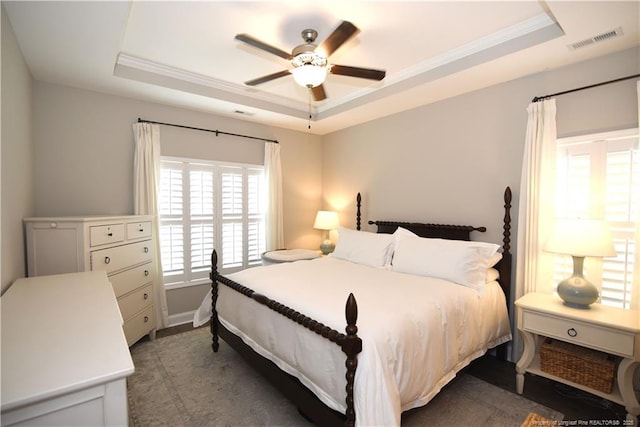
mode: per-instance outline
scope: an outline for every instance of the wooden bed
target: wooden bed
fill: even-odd
[[[355,296],[350,294],[345,305],[345,333],[340,332],[321,323],[241,284],[227,278],[219,273],[217,267],[217,254],[214,249],[211,256],[212,268],[210,276],[212,282],[211,303],[212,312],[210,325],[212,336],[212,346],[214,353],[219,349],[219,336],[240,354],[269,380],[290,400],[297,406],[301,414],[317,425],[329,425],[333,426],[341,424],[354,425],[356,416],[354,406],[354,384],[355,374],[358,364],[358,355],[362,349],[362,340],[357,336],[358,329],[357,325],[358,309]],[[321,401],[295,377],[283,371],[273,362],[257,353],[239,337],[223,326],[219,321],[216,307],[220,283],[284,316],[323,337],[341,348],[345,355],[345,371],[346,385],[345,394],[346,410],[345,415],[330,408]],[[486,232],[486,227],[384,221],[368,221],[372,225],[377,225],[377,233],[394,233],[399,226],[423,237],[470,241],[471,232]],[[510,251],[511,218],[510,214],[512,192],[508,186],[504,192],[504,208],[502,258],[495,267],[500,273],[499,283],[506,297],[507,305],[510,298],[512,257]],[[356,224],[357,231],[361,229],[361,197],[358,193]],[[506,343],[497,347],[497,357],[504,359],[506,354]]]

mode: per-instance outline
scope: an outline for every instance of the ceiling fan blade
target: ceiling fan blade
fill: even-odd
[[[260,49],[290,61],[291,57],[292,58],[291,54],[284,51],[280,49],[265,43],[247,34],[236,34],[235,39],[246,43],[252,46]]]
[[[374,80],[380,80],[384,79],[386,75],[386,71],[366,68],[346,66],[334,64],[331,67],[330,71],[332,74],[341,75]]]
[[[286,76],[290,74],[290,70],[285,70],[267,75],[248,81],[244,83],[249,86],[253,86],[267,82],[278,78]]]
[[[361,31],[356,26],[349,21],[343,21],[321,44],[318,49],[322,51],[328,57],[349,39]]]
[[[327,98],[323,85],[318,85],[318,86],[311,88],[312,94],[314,98],[315,101],[321,101]]]

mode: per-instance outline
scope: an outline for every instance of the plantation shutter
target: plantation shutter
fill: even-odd
[[[191,246],[190,257],[192,279],[203,277],[207,277],[210,266],[210,258],[214,245],[214,171],[213,167],[206,165],[193,165],[189,171],[190,201],[190,242]]]
[[[160,207],[160,238],[165,284],[168,288],[207,282],[211,266],[211,253],[215,247],[218,254],[218,266],[221,272],[226,274],[261,263],[261,255],[265,250],[265,222],[266,192],[263,167],[255,166],[208,162],[163,157],[161,172]]]
[[[226,167],[221,174],[222,217],[222,269],[243,267],[244,240],[243,237],[243,223],[242,219],[243,209],[243,181],[242,170],[238,168],[231,169]]]
[[[183,203],[184,188],[183,179],[183,164],[175,162],[162,162],[161,171],[160,196],[160,206],[159,211],[160,219],[160,239],[161,257],[164,274],[174,276],[176,280],[181,280],[184,275],[184,250],[183,219],[184,210]]]
[[[247,257],[249,265],[254,265],[261,264],[261,256],[265,249],[266,244],[265,239],[265,218],[264,214],[266,204],[264,199],[265,191],[262,171],[258,170],[247,170],[247,193],[248,198],[247,203],[247,222],[248,226],[247,249],[248,250]]]
[[[636,247],[636,221],[638,217],[638,194],[640,194],[640,157],[636,141],[635,148],[631,138],[627,141],[616,141],[610,142],[606,158],[606,208],[605,217],[610,225],[614,240],[615,247],[618,254],[616,258],[603,258],[603,285],[602,296],[603,302],[619,307],[630,308],[633,294],[633,285],[634,267],[639,268],[633,261],[637,260]]]

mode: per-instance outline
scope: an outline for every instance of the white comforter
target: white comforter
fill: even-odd
[[[401,412],[424,405],[469,362],[485,353],[488,349],[511,339],[504,294],[496,282],[488,283],[481,296],[472,289],[443,280],[410,275],[356,264],[331,257],[248,269],[227,277],[282,303],[342,333],[346,325],[344,310],[348,294],[353,292],[358,304],[358,334],[363,342],[363,349],[358,358],[354,393],[356,424],[360,426],[400,425]],[[283,370],[297,377],[328,406],[345,413],[345,355],[338,346],[248,298],[220,284],[217,306],[219,318],[223,325],[239,336],[256,351],[274,362]],[[211,313],[209,293],[194,318],[194,324],[207,322]]]

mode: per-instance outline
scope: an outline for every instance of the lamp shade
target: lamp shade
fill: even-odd
[[[550,252],[582,257],[604,257],[617,256],[613,243],[612,237],[605,220],[577,219],[569,220],[557,220],[553,231],[544,245],[543,250]]]
[[[313,228],[323,230],[333,230],[338,228],[339,224],[339,220],[337,212],[331,211],[318,211],[315,220]]]

